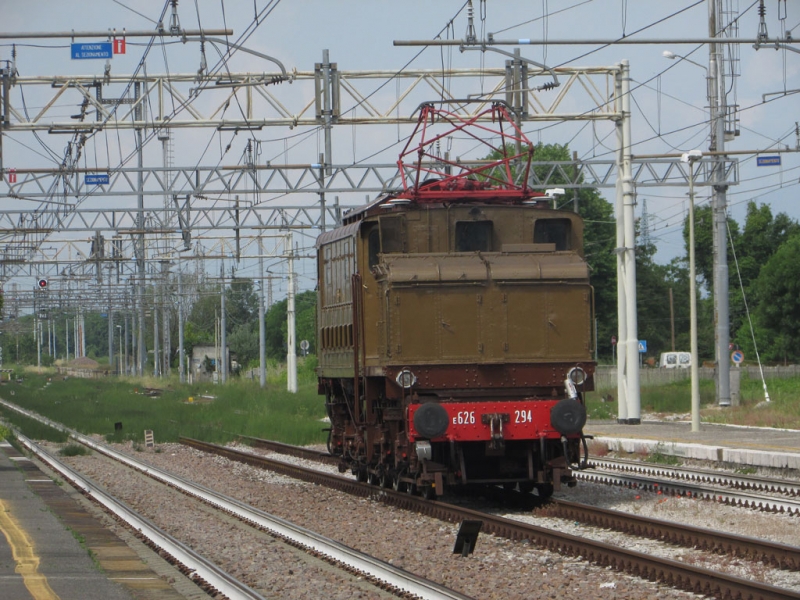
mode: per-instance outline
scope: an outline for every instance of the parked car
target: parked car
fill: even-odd
[[[691,353],[687,352],[664,352],[660,356],[659,366],[665,368],[687,368],[691,367]]]

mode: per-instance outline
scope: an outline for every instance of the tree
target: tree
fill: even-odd
[[[751,289],[764,266],[768,264],[779,249],[792,237],[800,233],[800,225],[784,213],[773,216],[771,209],[768,205],[758,206],[754,201],[748,203],[746,221],[741,235],[734,239],[738,263],[732,259],[729,260],[730,272],[730,301],[731,331],[736,332],[735,341],[741,345],[752,348],[752,341],[747,320],[744,292],[751,310],[756,310],[759,302],[756,290]],[[762,295],[761,299],[768,299]]]
[[[258,320],[258,305],[259,299],[255,291],[253,281],[250,279],[234,278],[226,290],[226,294],[227,332],[231,333],[238,327]]]
[[[800,232],[791,237],[778,248],[760,270],[758,276],[750,287],[754,304],[753,313],[754,331],[761,357],[766,361],[795,362],[800,360],[800,261],[796,260],[800,252]],[[738,331],[737,340],[747,354],[754,357],[755,353],[748,325],[744,324]]]
[[[266,352],[268,357],[279,360],[285,360],[287,349],[287,335],[288,331],[287,318],[287,301],[283,300],[272,305],[265,316],[265,326]],[[310,345],[309,352],[314,354],[316,350],[316,291],[306,291],[295,296],[295,324],[297,341],[308,340]],[[299,355],[300,351],[298,342],[296,350]]]

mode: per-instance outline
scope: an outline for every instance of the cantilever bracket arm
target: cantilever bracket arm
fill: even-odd
[[[460,51],[471,50],[489,51],[501,54],[509,57],[513,59],[518,59],[526,63],[540,68],[550,73],[553,78],[553,82],[552,86],[548,84],[539,89],[551,89],[560,86],[556,73],[553,69],[541,63],[514,54],[507,51],[489,46],[485,43],[482,43],[478,46],[470,46],[463,44],[460,47]]]
[[[759,42],[753,45],[754,50],[759,50],[763,47],[772,48],[776,50],[781,49],[789,50],[796,53],[800,53],[800,49],[793,47],[788,44],[776,42],[770,42],[767,41],[763,42]]]
[[[213,44],[218,43],[223,45],[229,48],[233,48],[269,61],[277,65],[281,71],[284,78],[288,80],[291,80],[284,65],[279,60],[275,58],[223,39],[203,36],[193,37],[188,37],[184,36],[183,39],[184,43],[188,41],[199,41],[197,42],[207,41]]]

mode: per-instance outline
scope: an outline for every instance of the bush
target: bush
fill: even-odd
[[[76,443],[70,443],[63,447],[59,450],[59,455],[67,457],[88,455],[92,452],[88,448],[80,444]]]

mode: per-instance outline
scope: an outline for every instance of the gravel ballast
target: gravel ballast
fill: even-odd
[[[458,526],[271,473],[179,445],[165,444],[156,451],[136,452],[129,446],[116,448],[174,474],[196,482],[470,596],[482,599],[515,599],[579,597],[630,599],[649,598],[692,598],[697,596],[534,547],[530,544],[482,534],[473,555],[466,558],[451,554]],[[144,484],[141,478],[95,454],[67,459],[71,465],[181,539],[237,577],[276,598],[358,598],[386,597],[375,588],[365,588],[335,569],[310,578],[303,558],[280,542],[264,542],[263,536],[251,538],[238,523],[212,524],[205,519],[206,510],[192,509],[175,500],[175,494],[156,483]],[[759,529],[758,537],[791,543],[781,538],[797,525],[791,518],[757,513],[746,510],[599,486],[582,485],[565,495],[574,501],[591,501],[591,495],[602,506],[679,520],[688,515],[695,524],[735,531],[735,524]],[[672,558],[708,568],[732,564],[736,575],[788,586],[795,574],[771,571],[762,565],[701,553],[557,520],[515,513],[503,515],[615,543],[640,551],[664,553]],[[270,455],[288,461],[298,460]]]

